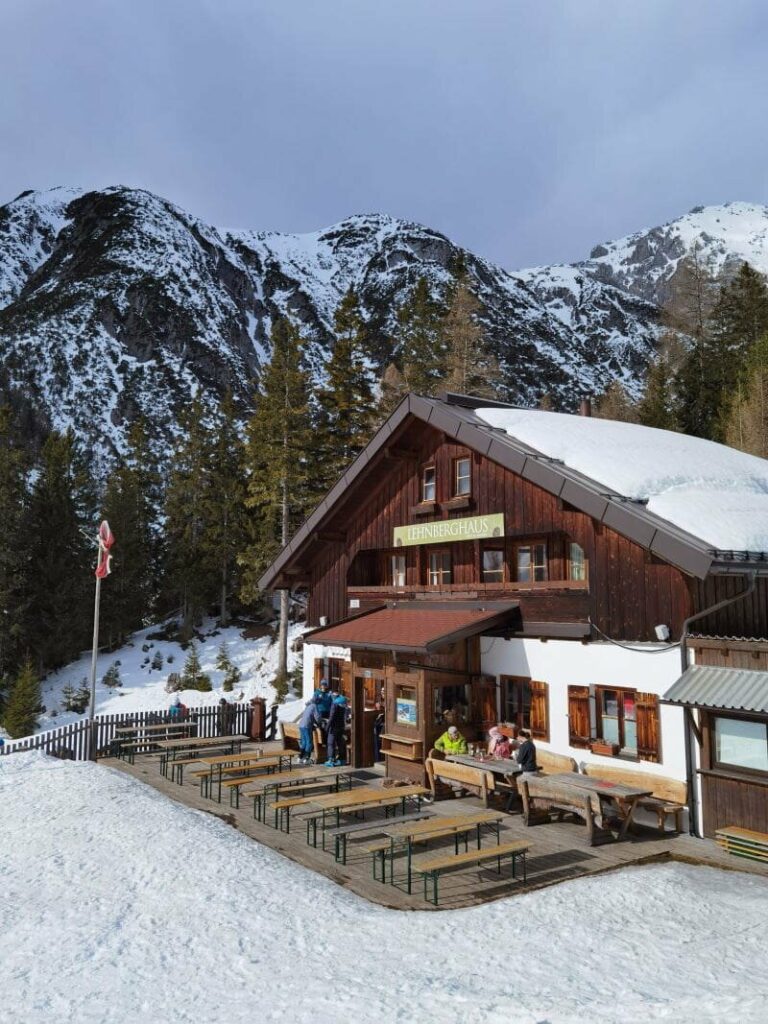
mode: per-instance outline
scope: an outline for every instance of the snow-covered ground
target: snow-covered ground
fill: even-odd
[[[158,710],[168,707],[174,695],[166,693],[165,686],[171,672],[181,673],[188,653],[177,642],[149,639],[148,634],[157,633],[159,628],[155,626],[136,633],[128,644],[118,650],[100,655],[97,664],[96,712],[101,714]],[[203,639],[196,642],[202,670],[210,676],[213,688],[210,692],[186,690],[179,693],[182,702],[189,706],[216,704],[223,696],[232,701],[240,697],[246,702],[255,696],[266,697],[269,704],[274,698],[273,681],[277,663],[277,645],[268,638],[245,639],[241,627],[216,628],[212,621],[201,631]],[[69,684],[76,689],[90,676],[91,655],[88,651],[77,661],[46,677],[41,686],[42,702],[47,711],[40,716],[38,731],[44,731],[78,720],[84,716],[63,710],[62,689]],[[226,643],[228,656],[241,672],[241,682],[228,694],[221,690],[224,674],[215,667],[221,643]],[[306,627],[296,624],[289,629],[289,672],[299,663],[301,655],[290,648]],[[114,662],[119,662],[121,687],[111,688],[102,685],[103,676]],[[303,703],[291,701],[281,707],[279,716],[290,720],[297,716]],[[159,652],[162,658],[162,668],[152,669],[152,659]],[[7,736],[1,728],[0,735]]]
[[[100,766],[56,761],[36,752],[0,758],[0,879],[0,1001],[5,1019],[34,1024],[144,1024],[155,1021],[236,1024],[255,1021],[326,1022],[464,1022],[468,1024],[671,1021],[680,1024],[733,1020],[746,1024],[765,1021],[768,981],[764,968],[768,881],[753,876],[683,865],[631,868],[462,911],[398,912],[374,906],[244,836],[210,815],[181,806],[129,777]]]

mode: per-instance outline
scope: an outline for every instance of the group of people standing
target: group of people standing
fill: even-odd
[[[322,679],[312,697],[306,704],[299,721],[300,764],[311,764],[314,748],[313,735],[315,728],[320,728],[324,735],[327,752],[325,767],[337,767],[347,763],[346,729],[349,719],[349,710],[347,698],[343,694],[331,692],[327,679]]]

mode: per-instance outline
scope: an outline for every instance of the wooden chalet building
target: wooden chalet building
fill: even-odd
[[[351,698],[353,713],[352,763],[361,766],[372,763],[374,702],[384,702],[383,748],[388,776],[422,780],[424,757],[448,723],[455,722],[471,742],[500,720],[530,729],[539,747],[570,755],[581,764],[616,764],[688,782],[691,831],[711,836],[719,826],[736,825],[768,831],[768,474],[768,462],[702,440],[628,424],[512,407],[457,395],[436,399],[410,395],[404,400],[259,581],[263,589],[307,590],[309,631],[304,638],[305,697],[324,675]]]

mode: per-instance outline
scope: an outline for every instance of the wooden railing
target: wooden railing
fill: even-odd
[[[0,749],[0,756],[22,751],[37,750],[66,759],[75,760],[90,760],[95,750],[96,756],[106,753],[119,727],[170,723],[179,719],[170,719],[168,709],[95,716],[92,734],[91,723],[86,719],[17,740],[8,740]],[[230,703],[224,715],[217,705],[189,708],[186,720],[195,723],[197,736],[210,737],[222,735],[252,735],[254,739],[266,741],[276,739],[278,704],[265,708],[264,725],[259,735],[253,735],[253,719],[255,710],[250,704]]]

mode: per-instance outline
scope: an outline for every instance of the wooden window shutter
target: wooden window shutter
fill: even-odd
[[[591,734],[590,705],[590,691],[588,686],[568,686],[569,744],[574,747],[588,748],[590,744]]]
[[[642,759],[655,762],[661,762],[659,738],[660,734],[658,696],[654,694],[637,692],[635,697],[636,705],[637,744],[638,756]]]
[[[530,717],[531,734],[534,739],[538,739],[549,742],[549,712],[548,684],[540,681],[531,680],[530,685],[531,700]]]
[[[351,671],[352,667],[351,662],[343,662],[341,666],[340,683],[340,692],[351,700],[352,694],[352,678]]]
[[[316,658],[314,661],[314,677],[315,689],[317,689],[321,680],[324,676],[324,659],[320,658]]]

